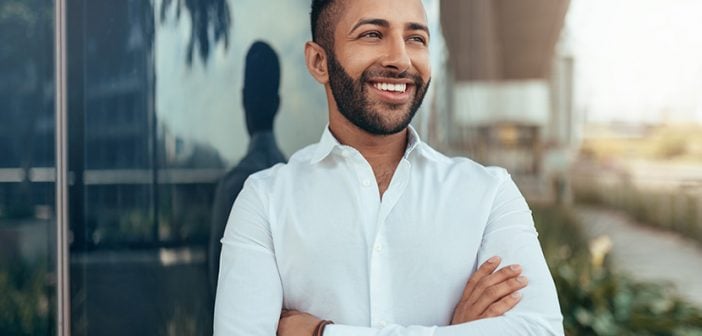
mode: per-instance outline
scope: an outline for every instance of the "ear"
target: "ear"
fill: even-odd
[[[305,55],[306,63],[308,70],[312,76],[321,84],[327,84],[329,79],[328,73],[327,62],[327,58],[326,51],[321,46],[314,42],[310,41],[305,44]]]

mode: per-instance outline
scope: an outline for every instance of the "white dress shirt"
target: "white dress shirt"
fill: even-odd
[[[448,158],[422,142],[410,126],[406,152],[381,200],[371,166],[355,148],[339,144],[327,128],[319,143],[304,148],[292,156],[288,164],[280,164],[251,176],[233,206],[224,235],[214,319],[214,335],[275,336],[282,308],[302,311],[337,323],[326,328],[324,336],[405,335],[560,335],[564,334],[556,290],[541,250],[528,206],[507,172],[500,168],[486,168],[466,158]],[[520,264],[530,284],[521,291],[522,300],[504,316],[448,326],[469,276],[491,256],[501,256],[503,265]]]

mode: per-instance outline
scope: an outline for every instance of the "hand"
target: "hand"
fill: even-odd
[[[492,317],[500,316],[514,307],[521,300],[521,295],[518,291],[526,286],[527,282],[526,277],[520,276],[522,270],[519,265],[513,265],[503,268],[496,272],[494,272],[500,264],[500,257],[492,257],[479,267],[479,268],[470,278],[466,285],[461,299],[455,308],[452,320],[451,325]]]
[[[277,336],[308,336],[313,335],[316,327],[321,321],[321,320],[310,314],[293,310],[283,310],[279,322],[277,332]]]

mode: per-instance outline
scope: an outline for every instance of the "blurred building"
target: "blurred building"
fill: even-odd
[[[577,142],[573,104],[573,58],[568,52],[566,43],[559,43],[570,0],[441,0],[442,27],[449,53],[448,68],[450,86],[447,99],[451,105],[445,118],[453,125],[443,142],[453,151],[467,154],[481,163],[505,167],[521,181],[520,185],[530,196],[552,198],[552,183],[557,184],[556,191],[560,194],[569,156]]]

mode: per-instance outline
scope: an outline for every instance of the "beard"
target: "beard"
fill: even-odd
[[[406,71],[402,72],[390,70],[376,70],[368,69],[363,72],[359,79],[353,79],[338,61],[332,51],[327,51],[328,59],[327,63],[329,74],[329,83],[339,111],[349,121],[359,128],[373,135],[389,135],[398,133],[407,127],[420,107],[429,86],[430,80],[426,83],[418,74],[411,74]],[[371,78],[377,77],[412,80],[415,89],[414,96],[409,106],[405,104],[392,104],[380,102],[373,103],[368,100],[368,88],[365,84]],[[387,113],[400,114],[400,118],[393,121]],[[386,111],[382,111],[381,107],[385,107]]]

